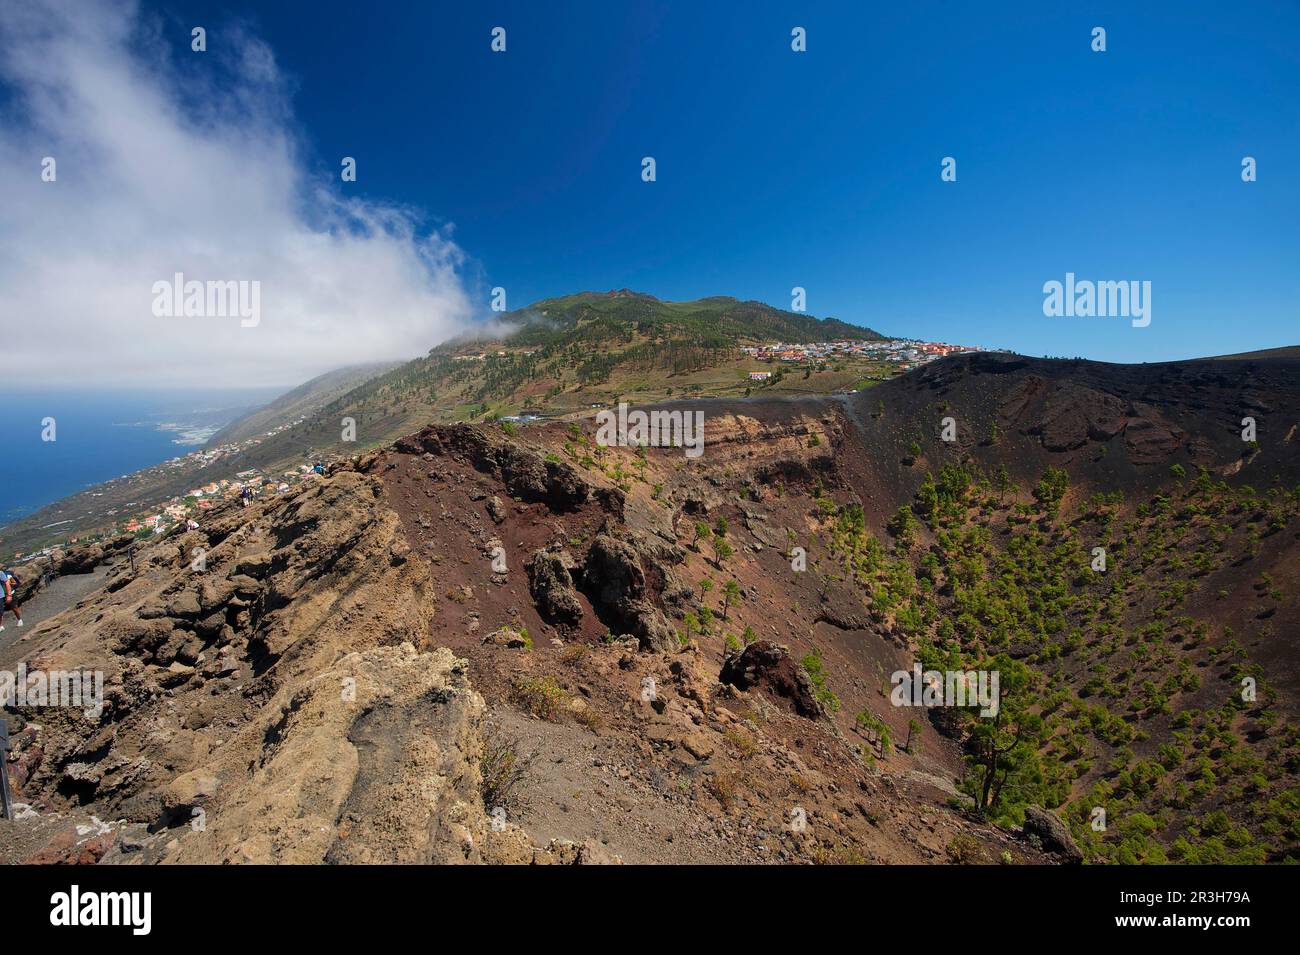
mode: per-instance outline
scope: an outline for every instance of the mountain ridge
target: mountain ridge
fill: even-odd
[[[819,334],[831,339],[856,337],[865,340],[883,340],[887,337],[872,329],[828,317],[819,319],[804,313],[781,309],[756,300],[741,300],[728,296],[710,296],[679,302],[664,300],[649,294],[625,289],[601,293],[590,291],[541,300],[516,311],[502,314],[500,321],[506,324],[516,323],[514,330],[501,337],[523,344],[543,344],[559,331],[573,331],[585,323],[596,322],[637,325],[650,329],[669,329],[679,334],[710,340],[741,336],[742,340],[816,341]]]

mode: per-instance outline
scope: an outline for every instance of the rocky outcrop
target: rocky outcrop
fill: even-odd
[[[20,579],[15,594],[19,603],[24,603],[33,598],[53,579],[61,576],[91,573],[102,564],[124,553],[138,542],[130,535],[121,535],[104,541],[84,544],[64,550],[57,548],[20,563],[5,567]]]
[[[476,470],[492,475],[504,483],[510,494],[524,501],[545,503],[551,510],[561,513],[571,511],[595,497],[613,513],[622,514],[622,494],[615,489],[596,488],[583,479],[573,467],[561,461],[548,460],[533,451],[510,442],[494,443],[481,429],[468,425],[433,426],[395,443],[396,450],[410,454],[448,455],[467,459]]]
[[[788,546],[789,541],[789,532],[784,528],[773,527],[762,510],[746,503],[742,502],[740,507],[745,527],[758,542],[765,546],[777,548]]]
[[[584,576],[588,591],[593,594],[593,601],[605,607],[614,607],[627,600],[637,600],[645,596],[646,577],[637,552],[630,544],[608,535],[599,535],[593,541],[589,548],[584,567]]]
[[[626,608],[627,618],[626,631],[636,636],[642,649],[658,652],[668,652],[678,647],[680,642],[677,630],[670,624],[663,612],[647,601],[631,601]]]
[[[1053,811],[1037,806],[1031,805],[1026,807],[1023,830],[1026,836],[1035,836],[1041,843],[1044,849],[1061,857],[1063,861],[1070,863],[1080,863],[1083,859],[1083,853],[1074,840],[1066,824]]]
[[[1186,434],[1182,429],[1166,422],[1154,408],[1140,408],[1147,413],[1130,421],[1124,432],[1124,441],[1134,465],[1154,465],[1166,462],[1186,441]]]
[[[1045,402],[1036,429],[1045,450],[1057,452],[1071,450],[1084,446],[1089,440],[1103,442],[1107,441],[1123,430],[1126,418],[1125,403],[1112,395],[1068,382],[1057,384]]]
[[[483,640],[483,644],[513,649],[529,649],[529,642],[522,633],[511,627],[504,627],[488,634]]]
[[[816,698],[813,685],[806,671],[791,656],[787,647],[761,639],[727,656],[720,673],[719,681],[742,690],[761,689],[789,702],[799,715],[814,719],[824,715],[823,708]]]
[[[827,586],[821,596],[821,601],[816,611],[815,621],[828,623],[842,630],[867,630],[871,625],[869,615],[857,590],[838,581],[834,581]]]
[[[533,552],[526,565],[531,595],[538,610],[547,621],[558,624],[572,626],[578,624],[583,615],[583,609],[572,580],[571,571],[577,566],[571,555],[561,548],[549,548]]]
[[[603,533],[594,539],[589,549],[583,568],[584,589],[599,614],[611,620],[616,631],[636,636],[642,648],[662,652],[673,649],[678,643],[676,630],[648,597],[646,573],[639,553],[631,544]]]
[[[464,660],[427,644],[426,608],[436,603],[434,578],[426,561],[410,560],[399,517],[384,504],[378,478],[341,469],[286,496],[212,511],[202,530],[142,545],[133,568],[119,560],[100,595],[34,628],[35,668],[100,670],[104,675],[104,706],[98,716],[67,708],[41,709],[39,740],[29,724],[20,735],[23,797],[40,808],[73,805],[128,824],[133,839],[104,853],[103,862],[257,863],[382,862],[583,862],[600,858],[588,846],[556,842],[539,848],[514,824],[492,825],[480,796],[482,699],[470,685]]]

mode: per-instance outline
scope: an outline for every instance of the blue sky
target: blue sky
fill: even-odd
[[[1293,2],[1196,3],[687,3],[193,2],[153,6],[164,23],[205,25],[212,45],[237,24],[266,41],[292,85],[293,122],[317,171],[336,180],[340,156],[357,157],[359,182],[338,189],[416,209],[427,226],[453,227],[473,303],[486,309],[490,287],[505,286],[511,307],[579,290],[629,287],[674,300],[723,293],[789,307],[792,286],[807,288],[808,309],[894,334],[1117,361],[1173,359],[1300,343],[1296,288],[1300,257],[1300,5]],[[1140,330],[1119,318],[1046,318],[1042,284],[1068,272],[1082,278],[1152,282],[1152,323]],[[489,50],[493,26],[507,28],[507,53]],[[808,52],[789,49],[793,26],[807,28]],[[957,158],[957,182],[939,180],[943,156]],[[1241,182],[1241,159],[1258,160],[1258,182]],[[641,182],[640,160],[656,158],[658,181]],[[1092,27],[1107,29],[1107,52],[1090,50]],[[178,58],[189,36],[176,30]]]

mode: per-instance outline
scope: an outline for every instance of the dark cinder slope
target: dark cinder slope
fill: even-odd
[[[1168,480],[1170,467],[1178,463],[1193,475],[1203,466],[1216,478],[1230,477],[1265,489],[1278,482],[1292,485],[1300,474],[1300,446],[1293,435],[1300,418],[1300,359],[1286,358],[1193,361],[1135,365],[1028,358],[1004,353],[949,357],[852,397],[850,408],[874,467],[870,480],[891,498],[904,499],[914,492],[928,466],[956,454],[968,456],[988,472],[1003,464],[1013,479],[1035,482],[1048,465],[1068,470],[1073,485],[1100,490],[1152,490]],[[951,446],[940,440],[944,417],[954,418],[958,437]],[[1255,418],[1257,443],[1242,441],[1242,418]]]

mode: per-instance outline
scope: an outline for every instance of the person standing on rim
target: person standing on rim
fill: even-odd
[[[12,611],[17,620],[19,628],[24,626],[21,614],[21,609],[17,599],[17,588],[20,583],[19,579],[11,573],[4,571],[0,571],[0,584],[3,588],[3,606],[0,606],[0,632],[4,632],[3,618],[5,609]]]

